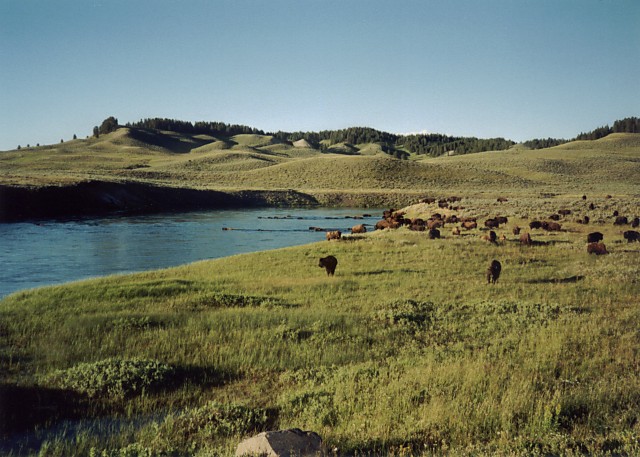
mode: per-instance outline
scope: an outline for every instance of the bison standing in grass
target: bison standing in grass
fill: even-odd
[[[533,244],[530,234],[528,232],[524,232],[526,233],[521,234],[519,240],[521,245],[524,245],[529,246]]]
[[[335,272],[338,262],[335,256],[330,255],[326,257],[324,257],[319,259],[319,265],[317,266],[325,268],[328,276],[333,276]]]
[[[367,231],[367,230],[364,224],[360,224],[353,226],[351,229],[351,233],[353,234],[357,234],[366,233]]]
[[[330,231],[326,232],[326,239],[329,241],[333,240],[337,240],[341,239],[341,235],[342,235],[341,231]]]
[[[486,271],[486,275],[488,284],[494,283],[495,284],[498,280],[500,276],[501,272],[501,263],[497,260],[492,260],[488,267]]]
[[[601,232],[592,232],[587,235],[587,243],[596,243],[602,241],[604,236]]]
[[[601,255],[608,254],[608,252],[604,243],[600,242],[596,242],[592,243],[587,244],[587,252],[590,254]]]
[[[628,230],[623,233],[623,236],[629,243],[633,242],[640,241],[640,232],[632,230]]]

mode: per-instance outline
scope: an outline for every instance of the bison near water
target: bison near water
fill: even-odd
[[[492,261],[486,271],[487,282],[490,284],[493,283],[495,284],[498,280],[500,276],[501,272],[501,263],[497,260],[492,260]]]
[[[326,239],[329,241],[333,240],[337,240],[341,239],[341,237],[342,233],[339,231],[330,231],[326,232]]]
[[[364,224],[360,224],[353,226],[351,229],[351,233],[353,234],[357,234],[366,233],[367,231],[367,230]]]
[[[326,257],[324,257],[319,259],[319,265],[317,266],[325,268],[328,276],[333,276],[335,272],[338,262],[335,256],[330,255]]]

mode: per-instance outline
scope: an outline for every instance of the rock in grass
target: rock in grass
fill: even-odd
[[[235,453],[236,457],[249,456],[288,457],[310,457],[323,456],[327,455],[326,450],[323,445],[321,437],[317,433],[310,431],[303,431],[299,429],[290,429],[278,431],[267,431],[242,441],[238,446]]]

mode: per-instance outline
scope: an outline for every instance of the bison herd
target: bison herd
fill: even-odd
[[[430,239],[441,239],[441,230],[447,224],[457,224],[451,231],[452,236],[461,236],[463,231],[467,232],[478,228],[478,221],[476,217],[459,217],[455,215],[445,215],[439,212],[435,212],[428,218],[412,218],[406,217],[406,212],[390,209],[384,211],[381,219],[374,226],[374,230],[395,229],[405,227],[412,231],[425,232]],[[563,230],[559,220],[573,213],[568,209],[559,209],[546,220],[533,220],[528,224],[530,230],[542,230],[550,232],[558,232]],[[503,216],[488,217],[483,223],[485,234],[481,234],[481,239],[490,243],[497,244],[499,239],[495,230],[508,223],[508,218]],[[587,234],[587,253],[598,255],[608,254],[603,233],[596,231]],[[496,283],[501,274],[502,266],[498,260],[492,260],[486,271],[487,283]],[[613,224],[617,226],[630,224],[632,228],[640,227],[640,221],[637,216],[631,219],[615,211]],[[337,260],[333,255],[319,259],[319,266],[325,268],[328,275],[333,277],[337,264]],[[420,203],[438,203],[438,208],[459,209],[448,204],[459,201],[460,197],[451,197],[447,199],[422,199]],[[512,231],[515,236],[519,236],[517,241],[524,246],[532,246],[534,242],[529,232],[521,233],[521,227],[514,226]],[[623,231],[623,237],[628,243],[635,242],[640,242],[640,232],[633,230]],[[351,234],[359,234],[368,232],[365,224],[359,224],[351,228]],[[339,240],[342,236],[341,231],[327,231],[326,236],[327,240]],[[574,221],[580,224],[590,224],[590,216],[584,216]],[[497,200],[502,203],[508,200],[502,197]],[[501,235],[500,240],[505,241],[507,236]],[[594,210],[595,204],[591,203],[589,208]],[[587,200],[585,195],[582,200]]]

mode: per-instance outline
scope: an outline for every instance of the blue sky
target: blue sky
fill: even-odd
[[[546,137],[568,138],[622,118],[640,115],[640,2],[636,0],[295,0],[109,0],[1,0],[0,5],[0,150],[85,136],[111,114],[124,123],[150,117],[166,117],[190,121],[218,121],[248,125],[267,131],[313,131],[361,126],[397,133],[423,131],[485,138],[499,136],[518,141]]]

